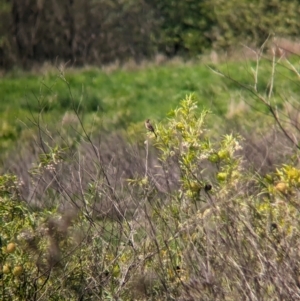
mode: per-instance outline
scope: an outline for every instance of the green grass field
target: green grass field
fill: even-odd
[[[252,89],[255,85],[254,72],[256,65],[255,61],[230,62],[221,64],[217,66],[209,65],[196,61],[185,63],[179,61],[162,64],[149,64],[144,67],[121,68],[111,71],[89,68],[64,70],[64,80],[58,69],[52,69],[38,73],[11,72],[1,78],[0,85],[0,117],[2,121],[0,131],[1,150],[6,149],[12,145],[14,141],[28,135],[34,128],[31,121],[41,112],[49,126],[59,125],[64,115],[68,111],[76,109],[80,112],[85,124],[91,124],[96,117],[103,128],[110,130],[121,128],[126,129],[130,126],[148,118],[158,122],[189,93],[194,93],[198,101],[199,107],[211,110],[214,115],[222,117],[242,113],[238,110],[255,112],[253,119],[257,120],[256,112],[265,111],[253,95],[229,79],[218,75],[211,68],[218,70],[239,82]],[[282,104],[287,98],[296,98],[300,89],[293,71],[287,63],[279,61],[276,65],[276,74],[274,78],[273,101],[278,105]],[[259,66],[256,86],[258,91],[267,97],[272,71],[272,60],[262,59]],[[297,70],[297,58],[292,60]]]

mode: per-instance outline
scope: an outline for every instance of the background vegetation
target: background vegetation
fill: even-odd
[[[175,55],[190,57],[212,50],[225,51],[236,48],[240,43],[250,46],[260,46],[270,34],[275,34],[279,37],[294,39],[298,37],[299,29],[298,17],[300,12],[299,1],[269,0],[250,1],[200,0],[183,1],[169,0],[132,0],[128,1],[118,0],[99,0],[95,1],[67,0],[60,1],[56,0],[47,1],[37,0],[20,1],[16,0],[0,0],[0,67],[7,69],[13,66],[19,66],[30,69],[34,66],[48,62],[69,62],[73,65],[80,65],[87,64],[100,65],[118,61],[122,62],[132,59],[138,62],[144,59],[151,59],[158,53],[171,57]]]

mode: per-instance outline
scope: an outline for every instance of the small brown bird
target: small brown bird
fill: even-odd
[[[145,126],[148,131],[153,132],[156,138],[157,138],[157,136],[155,132],[154,128],[150,122],[150,119],[147,119],[145,122]]]

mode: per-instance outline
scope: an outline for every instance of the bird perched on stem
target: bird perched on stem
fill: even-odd
[[[157,138],[157,136],[155,132],[154,128],[150,122],[150,119],[147,119],[145,122],[145,126],[148,131],[153,132],[156,138]]]

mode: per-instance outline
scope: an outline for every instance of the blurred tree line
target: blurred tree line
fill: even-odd
[[[300,27],[299,17],[300,13],[300,0],[188,0],[184,1],[176,0],[0,0],[0,67],[7,69],[15,65],[30,68],[32,64],[38,64],[48,61],[70,61],[75,65],[90,64],[103,64],[118,60],[122,61],[132,58],[138,61],[145,58],[149,59],[159,52],[168,56],[178,55],[191,56],[201,53],[207,49],[228,49],[241,42],[253,45],[263,43],[270,33],[292,38],[298,36]]]

